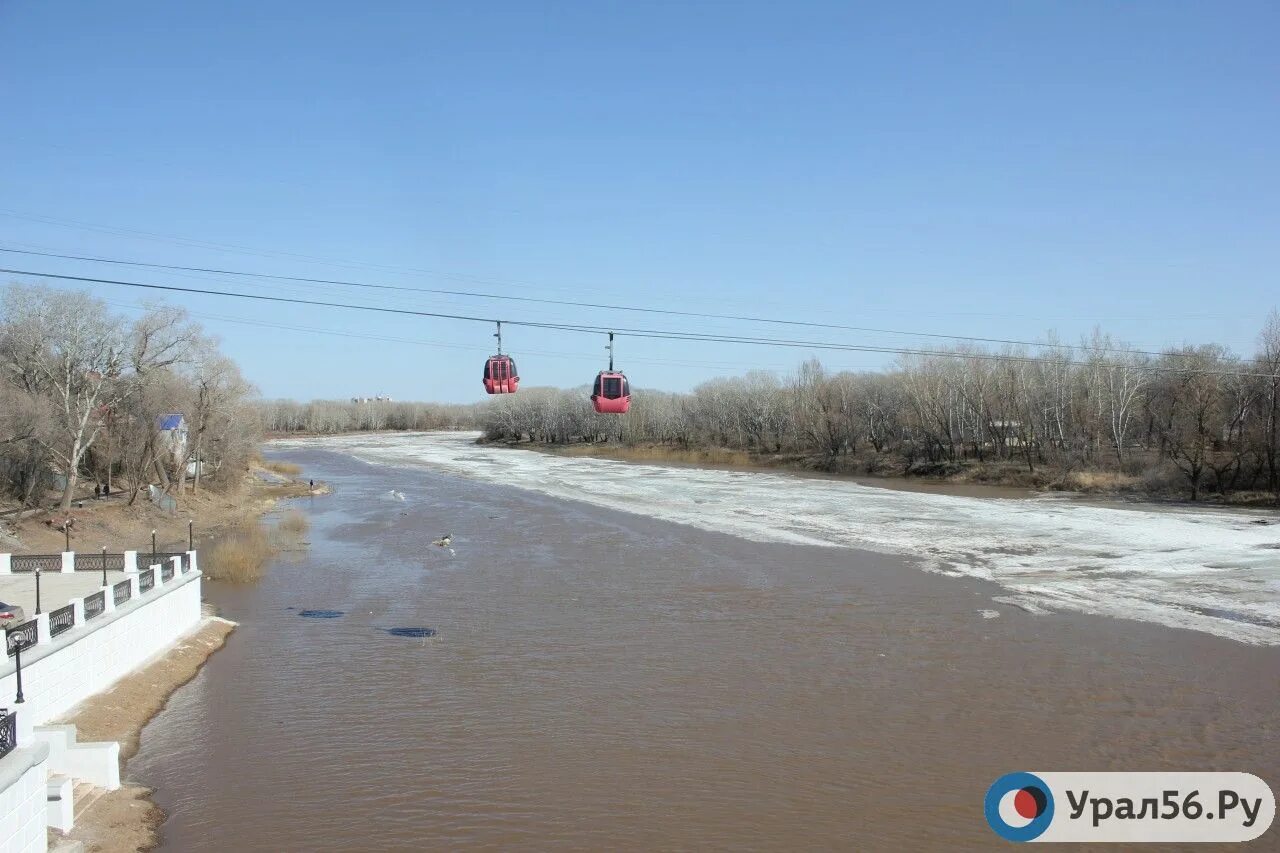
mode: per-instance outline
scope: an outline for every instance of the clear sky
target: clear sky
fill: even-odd
[[[1036,339],[1052,328],[1071,341],[1097,324],[1142,348],[1214,340],[1249,353],[1265,314],[1279,302],[1280,236],[1280,5],[1270,2],[735,3],[113,2],[0,1],[0,246],[396,284],[786,318],[950,334]],[[476,324],[180,296],[267,396],[475,400],[492,329]],[[515,319],[713,331],[911,347],[921,339],[864,333],[824,332],[404,293],[259,282],[238,285],[263,292]],[[790,370],[806,351],[620,338],[617,361],[638,386],[686,389],[705,379],[758,367]],[[512,327],[503,338],[527,384],[576,385],[589,381],[604,360],[602,337]],[[0,254],[3,266],[207,288],[217,279]],[[831,367],[878,368],[892,355],[824,353]],[[140,292],[98,285],[93,292],[128,311]],[[382,340],[256,326],[232,320],[341,331]]]

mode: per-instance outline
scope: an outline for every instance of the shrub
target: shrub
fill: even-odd
[[[262,464],[266,469],[285,476],[297,476],[302,473],[302,468],[298,464],[281,461],[267,461]]]
[[[1067,489],[1085,492],[1105,492],[1118,491],[1131,488],[1138,484],[1138,478],[1121,473],[1108,471],[1076,471],[1065,475],[1064,484]]]
[[[272,557],[274,550],[265,531],[257,521],[249,521],[220,538],[202,562],[201,568],[210,579],[240,583],[254,582],[263,575],[268,560]]]
[[[282,531],[297,535],[301,535],[307,532],[309,528],[309,521],[303,513],[297,510],[291,510],[279,521],[278,528]]]

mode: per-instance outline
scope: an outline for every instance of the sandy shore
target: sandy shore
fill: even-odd
[[[62,722],[76,726],[80,741],[119,741],[122,776],[126,762],[137,752],[140,733],[145,725],[164,708],[171,694],[194,677],[210,655],[222,648],[236,623],[214,616],[206,616],[197,629],[157,660],[125,677],[111,688],[87,700]],[[74,830],[65,836],[50,830],[50,845],[64,839],[81,842],[85,850],[109,853],[131,853],[153,849],[159,842],[157,830],[165,814],[150,798],[152,791],[147,787],[126,783],[119,790],[102,794],[83,815],[77,812]]]

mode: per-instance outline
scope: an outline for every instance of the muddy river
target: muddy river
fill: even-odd
[[[369,461],[331,450],[300,447],[273,452],[334,487],[334,495],[299,502],[311,523],[306,553],[281,556],[254,588],[207,584],[206,597],[242,627],[148,727],[125,776],[158,789],[164,850],[737,849],[989,849],[999,843],[983,819],[982,796],[995,777],[1012,770],[1248,770],[1276,784],[1280,774],[1280,648],[1191,629],[1062,609],[1036,614],[1009,602],[1010,589],[978,576],[925,571],[912,557],[791,539],[773,542],[470,476],[426,461]],[[330,619],[302,614],[305,610],[341,611]],[[449,533],[449,548],[430,544]]]

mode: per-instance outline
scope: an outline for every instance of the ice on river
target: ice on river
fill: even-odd
[[[475,433],[417,433],[366,435],[280,441],[275,446],[305,446],[341,451],[370,462],[396,466],[421,465],[463,476],[762,541],[858,548],[922,558],[927,569],[994,580],[1011,593],[1005,600],[1033,611],[1060,608],[1152,621],[1206,632],[1253,644],[1280,645],[1280,519],[1246,512],[1155,507],[1108,507],[1052,498],[990,499],[891,490],[844,481],[777,474],[637,464],[475,445]]]

